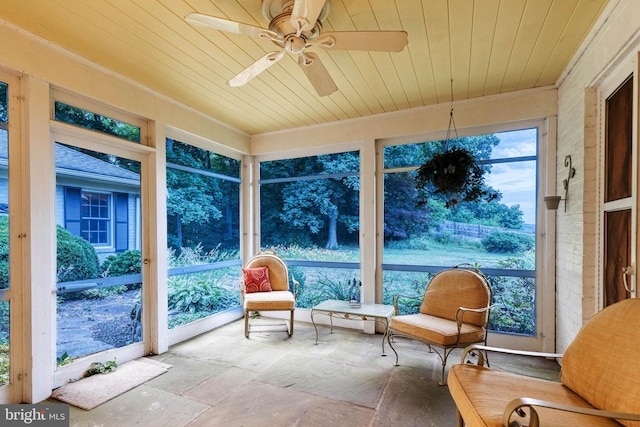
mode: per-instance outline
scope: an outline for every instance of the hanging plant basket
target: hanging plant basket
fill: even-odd
[[[495,200],[499,197],[499,193],[486,187],[484,181],[484,171],[477,162],[475,156],[466,149],[456,147],[434,154],[432,158],[419,167],[416,178],[416,188],[423,189],[429,182],[434,186],[434,192],[445,196],[445,204],[447,208],[454,206],[461,201],[470,202],[486,197],[487,201]]]

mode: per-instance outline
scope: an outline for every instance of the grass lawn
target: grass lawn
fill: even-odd
[[[382,263],[389,264],[422,265],[430,265],[451,267],[463,263],[467,263],[476,265],[480,268],[494,268],[498,267],[498,262],[505,260],[510,257],[521,256],[516,254],[490,253],[483,249],[475,248],[468,248],[456,246],[434,243],[425,248],[415,249],[397,249],[385,248]]]

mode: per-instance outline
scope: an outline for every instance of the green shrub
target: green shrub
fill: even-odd
[[[99,267],[99,261],[95,249],[92,244],[80,237],[74,235],[64,228],[58,225],[56,230],[57,236],[57,276],[58,282],[62,282],[87,279],[98,277]]]
[[[291,291],[295,291],[294,290],[292,278],[293,276],[299,284],[297,291],[296,306],[306,308],[314,306],[312,305],[308,306],[303,302],[307,300],[307,293],[306,276],[303,269],[297,266],[288,266],[289,280],[289,286]]]
[[[68,300],[85,298],[90,299],[101,299],[106,298],[110,296],[124,293],[128,290],[127,286],[123,285],[116,286],[104,287],[98,288],[85,290],[80,292],[71,292],[66,294],[66,297]]]
[[[534,236],[526,234],[513,232],[501,231],[495,231],[483,239],[482,240],[482,244],[487,251],[497,253],[522,253],[533,249],[535,242]]]
[[[222,308],[226,308],[239,305],[239,292],[233,293],[225,288],[218,287],[215,280],[214,282],[206,273],[202,274],[186,275],[170,277],[168,284],[168,309],[175,310],[186,313],[208,312],[210,313],[218,311]]]
[[[340,277],[333,277],[331,272],[327,273],[323,272],[324,277],[315,280],[312,287],[305,286],[305,277],[298,272],[295,276],[301,285],[298,291],[298,296],[296,302],[296,306],[300,308],[311,308],[321,302],[328,299],[348,301],[350,288],[354,279],[358,279],[357,274],[353,272],[344,274],[340,272]]]
[[[9,366],[10,362],[9,357],[9,344],[7,343],[5,344],[0,344],[0,386],[4,385],[9,383]]]
[[[522,334],[530,336],[535,335],[536,331],[535,323],[536,291],[535,279],[530,277],[520,277],[492,276],[490,280],[493,293],[494,308],[490,311],[490,330],[508,333]],[[498,268],[511,269],[520,269],[525,270],[534,268],[535,262],[535,254],[528,253],[523,256],[506,258],[498,263]]]
[[[98,277],[99,263],[97,255],[94,248],[89,242],[78,236],[77,237],[59,225],[56,227],[57,241],[57,275],[58,281],[68,281],[79,280]],[[7,216],[0,216],[0,289],[5,289],[9,287],[9,225]]]
[[[123,276],[131,274],[140,274],[141,270],[141,252],[138,250],[128,250],[114,255],[110,255],[106,258],[101,266],[101,277],[110,277]],[[82,292],[82,296],[89,298],[96,299],[102,298],[132,290],[140,289],[142,283],[138,283],[127,286],[123,285],[87,290]]]
[[[139,274],[141,271],[141,252],[138,250],[128,250],[123,252],[120,252],[114,255],[109,255],[104,261],[101,267],[101,277],[111,277],[122,276],[132,274]]]
[[[393,300],[395,296],[399,296],[398,301],[398,307],[400,314],[411,314],[418,313],[421,305],[424,293],[429,282],[435,273],[425,273],[425,274],[409,283],[403,280],[397,281],[391,280],[383,284],[383,304],[393,305]]]
[[[1,301],[0,304],[0,345],[8,343],[9,342],[10,310],[10,305],[9,301]]]

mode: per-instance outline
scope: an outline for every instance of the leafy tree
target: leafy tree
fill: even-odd
[[[221,219],[223,215],[220,206],[224,198],[218,180],[201,174],[176,169],[168,167],[167,172],[167,189],[168,193],[167,210],[169,225],[169,231],[172,245],[179,249],[188,244],[194,245],[200,243],[197,235],[190,234],[187,242],[184,237],[183,227],[192,224],[209,224],[211,220]],[[205,171],[210,171],[212,167],[211,159],[208,151],[193,146],[168,139],[167,144],[167,162]]]
[[[430,208],[429,204],[422,206],[416,206],[415,199],[417,191],[413,182],[413,174],[409,173],[392,173],[385,176],[384,189],[384,198],[388,201],[385,205],[384,220],[384,232],[385,240],[396,240],[409,238],[414,234],[428,231],[428,225],[430,222]]]
[[[415,189],[414,172],[396,172],[385,175],[385,239],[405,239],[414,234],[428,231],[428,226],[436,226],[443,221],[454,221],[497,226],[519,230],[523,226],[522,212],[518,206],[509,207],[499,203],[499,199],[489,202],[462,202],[449,208],[445,208],[445,199],[442,195],[435,193],[434,188],[429,184],[423,188]],[[449,141],[433,141],[420,144],[413,144],[385,147],[385,168],[399,168],[413,166],[423,163],[436,153],[448,146],[453,146],[468,149],[481,161],[490,159],[492,150],[500,141],[496,135],[491,134],[453,139]],[[490,171],[491,165],[482,165],[485,170]],[[416,200],[426,200],[424,204],[416,203]]]
[[[283,201],[282,209],[279,215],[282,221],[294,227],[305,229],[313,234],[318,234],[321,230],[326,229],[326,248],[333,249],[338,248],[338,223],[342,225],[348,234],[359,230],[359,175],[342,175],[359,170],[359,158],[356,152],[344,153],[318,156],[314,165],[306,165],[312,169],[319,169],[322,174],[338,175],[333,177],[308,180],[299,180],[292,182],[284,188],[282,193]]]
[[[476,223],[489,226],[493,226],[514,229],[521,229],[524,223],[523,218],[523,213],[520,209],[519,205],[509,206],[499,203],[469,202],[453,207],[451,210],[450,220],[454,221],[470,223]]]
[[[55,104],[55,119],[70,124],[84,128],[108,134],[136,142],[140,142],[140,128],[114,119],[57,101]]]

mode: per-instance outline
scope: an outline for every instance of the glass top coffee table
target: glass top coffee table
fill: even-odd
[[[381,322],[384,326],[384,333],[382,339],[382,356],[386,356],[385,351],[384,344],[388,330],[389,320],[393,315],[395,311],[394,306],[381,304],[362,304],[358,307],[354,307],[350,306],[348,301],[336,300],[326,300],[311,308],[311,318],[316,334],[316,339],[315,344],[318,344],[318,330],[314,320],[314,315],[318,313],[328,315],[330,319],[330,333],[333,333],[333,316],[337,316],[340,318],[350,320],[373,320],[377,322]]]

